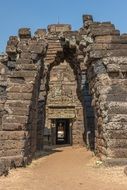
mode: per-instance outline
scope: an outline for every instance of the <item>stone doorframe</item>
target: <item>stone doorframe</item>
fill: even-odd
[[[70,136],[71,142],[70,144],[74,146],[74,145],[78,145],[77,143],[73,141],[73,134],[72,130],[73,130],[75,134],[76,132],[76,123],[75,123],[77,115],[76,117],[76,110],[74,106],[68,107],[70,106],[66,107],[48,107],[47,105],[46,112],[46,122],[44,132],[45,130],[44,135],[44,144],[42,145],[46,146],[44,147],[55,145],[56,139],[55,140],[56,133],[55,128],[53,131],[53,129],[55,126],[55,120],[58,119],[69,119],[70,121],[70,127],[73,129],[70,129],[70,133],[71,137]],[[84,130],[81,128],[82,133],[81,134],[80,138],[82,143],[79,143],[79,146],[82,146],[83,144],[83,139],[82,141],[83,136],[82,135],[84,134]],[[54,137],[53,139],[53,135],[54,133]],[[53,123],[51,122],[54,121]],[[48,138],[48,143],[47,141]]]
[[[50,118],[51,130],[51,143],[52,145],[56,145],[56,119],[60,119],[59,118],[53,119],[55,118],[51,119]],[[72,139],[73,139],[72,136],[72,131],[73,123],[74,119],[70,118],[66,118],[69,120],[69,133],[70,137],[68,138],[70,138],[70,142],[69,145],[72,145],[73,144]],[[60,118],[63,119],[67,119],[65,118]]]

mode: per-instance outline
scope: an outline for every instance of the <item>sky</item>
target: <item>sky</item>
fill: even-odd
[[[127,33],[127,0],[0,0],[0,52],[4,52],[8,38],[12,35],[18,35],[18,28],[26,27],[31,28],[32,34],[39,28],[47,28],[47,24],[57,24],[59,19],[59,23],[71,24],[74,31],[82,27],[82,14],[89,14],[93,15],[94,20],[102,22],[103,21],[111,21],[116,27],[118,29],[123,33]]]

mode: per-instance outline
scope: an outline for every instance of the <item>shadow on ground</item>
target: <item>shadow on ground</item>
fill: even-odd
[[[53,146],[49,148],[50,147],[45,147],[44,150],[36,152],[34,158],[36,160],[46,156],[48,156],[55,153],[62,152],[63,150],[59,148],[70,147],[70,145],[56,145],[58,146]]]

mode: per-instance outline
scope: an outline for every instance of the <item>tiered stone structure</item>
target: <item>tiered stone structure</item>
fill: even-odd
[[[19,30],[18,37],[12,35],[7,43],[6,54],[0,55],[0,135],[0,175],[7,172],[9,168],[23,166],[30,163],[36,151],[42,150],[48,139],[48,146],[55,144],[53,129],[55,119],[68,119],[71,129],[71,145],[83,145],[83,138],[85,145],[92,149],[100,159],[110,162],[120,162],[125,163],[127,156],[127,89],[127,34],[120,35],[120,31],[116,30],[114,25],[109,22],[99,23],[101,22],[94,22],[92,16],[88,15],[83,15],[83,27],[77,31],[71,31],[71,26],[58,24],[48,26],[48,32],[44,29],[38,29],[32,37],[29,28],[23,28]]]

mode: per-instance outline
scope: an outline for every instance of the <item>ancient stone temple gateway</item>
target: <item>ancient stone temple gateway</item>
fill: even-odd
[[[119,31],[115,29],[114,25],[109,22],[94,22],[92,16],[88,15],[83,15],[83,27],[76,31],[72,31],[70,25],[64,24],[49,25],[48,30],[42,29],[38,29],[32,37],[29,28],[23,28],[19,30],[18,37],[14,36],[10,36],[6,49],[6,54],[0,56],[0,151],[0,174],[4,173],[8,168],[22,166],[30,162],[36,151],[40,151],[45,147],[51,148],[54,145],[68,144],[74,146],[86,146],[95,152],[99,158],[108,162],[125,162],[127,155],[127,34],[120,35]]]

